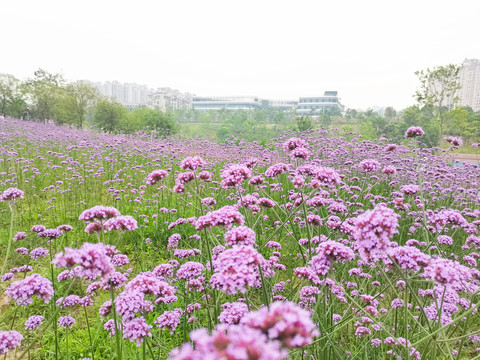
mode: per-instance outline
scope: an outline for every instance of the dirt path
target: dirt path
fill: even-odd
[[[453,154],[452,157],[456,160],[461,162],[465,162],[466,161],[476,163],[480,163],[480,155],[474,154]]]

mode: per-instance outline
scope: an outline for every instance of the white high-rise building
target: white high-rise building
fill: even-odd
[[[117,81],[108,81],[104,83],[100,82],[93,82],[86,80],[82,80],[83,83],[86,83],[95,88],[99,91],[99,93],[107,98],[112,99],[128,107],[146,106],[148,98],[152,91],[145,85],[141,85],[134,83],[121,83]]]
[[[459,100],[459,104],[463,106],[467,106],[471,107],[475,111],[480,111],[480,60],[476,59],[465,59],[463,63],[462,69],[460,70],[459,77],[461,85],[461,88],[458,93]]]
[[[168,110],[187,109],[192,109],[192,95],[188,93],[182,93],[179,91],[165,87],[163,88],[158,88],[156,91],[149,95],[149,99],[146,105],[151,108],[164,111]]]

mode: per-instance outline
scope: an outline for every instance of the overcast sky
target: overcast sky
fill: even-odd
[[[240,1],[218,0],[140,0],[132,1],[114,0],[10,0],[1,4],[0,72],[9,73],[23,79],[33,76],[34,70],[40,67],[50,72],[61,72],[68,80],[78,80],[135,82],[153,87],[169,87],[199,95],[251,95],[275,99],[297,99],[301,96],[322,95],[325,90],[338,90],[343,103],[349,108],[366,108],[374,106],[391,106],[401,109],[414,104],[413,95],[418,84],[414,71],[450,63],[460,63],[466,58],[480,58],[479,24],[480,0],[394,0],[302,0],[290,1],[244,0]]]

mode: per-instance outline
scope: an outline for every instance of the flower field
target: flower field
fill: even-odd
[[[0,352],[7,359],[167,359],[182,360],[371,359],[471,359],[480,355],[480,287],[480,166],[468,163],[453,167],[448,157],[461,145],[461,139],[451,138],[449,150],[421,148],[416,139],[424,134],[421,128],[409,128],[401,145],[382,139],[368,141],[331,129],[284,135],[265,146],[232,139],[221,145],[204,140],[175,137],[159,140],[143,132],[127,136],[99,134],[49,125],[8,119],[0,121],[0,336]]]

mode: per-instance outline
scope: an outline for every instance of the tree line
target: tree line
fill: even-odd
[[[131,111],[121,104],[103,96],[93,87],[82,82],[67,82],[61,74],[54,74],[38,68],[34,73],[33,77],[23,81],[10,74],[0,73],[0,114],[4,117],[10,117],[43,122],[52,121],[60,125],[68,125],[81,129],[85,127],[94,125],[102,131],[111,133],[116,132],[132,132],[149,129],[160,136],[167,136],[175,133],[176,128],[173,119],[173,114],[154,109],[144,108],[136,109]]]
[[[402,139],[406,129],[411,126],[421,126],[426,134],[420,140],[427,146],[439,146],[445,135],[460,136],[467,142],[480,142],[480,112],[474,112],[471,108],[458,106],[459,74],[462,66],[450,64],[416,72],[420,85],[414,96],[417,103],[401,111],[388,107],[382,112],[375,112],[371,109],[364,111],[349,109],[344,113],[332,108],[319,116],[297,116],[294,109],[284,111],[279,109],[239,110],[224,110],[204,112],[191,109],[183,109],[163,111],[149,108],[142,108],[130,110],[121,104],[101,96],[96,89],[82,82],[69,83],[59,74],[53,74],[41,69],[34,72],[34,77],[21,81],[9,74],[0,74],[0,115],[39,121],[51,121],[80,128],[95,125],[97,129],[111,133],[120,132],[133,133],[140,130],[154,133],[160,136],[168,136],[194,123],[214,128],[214,132],[210,135],[222,141],[230,137],[265,143],[287,131],[303,131],[315,128],[340,127],[346,132],[357,131],[365,139],[384,137],[398,140]]]

